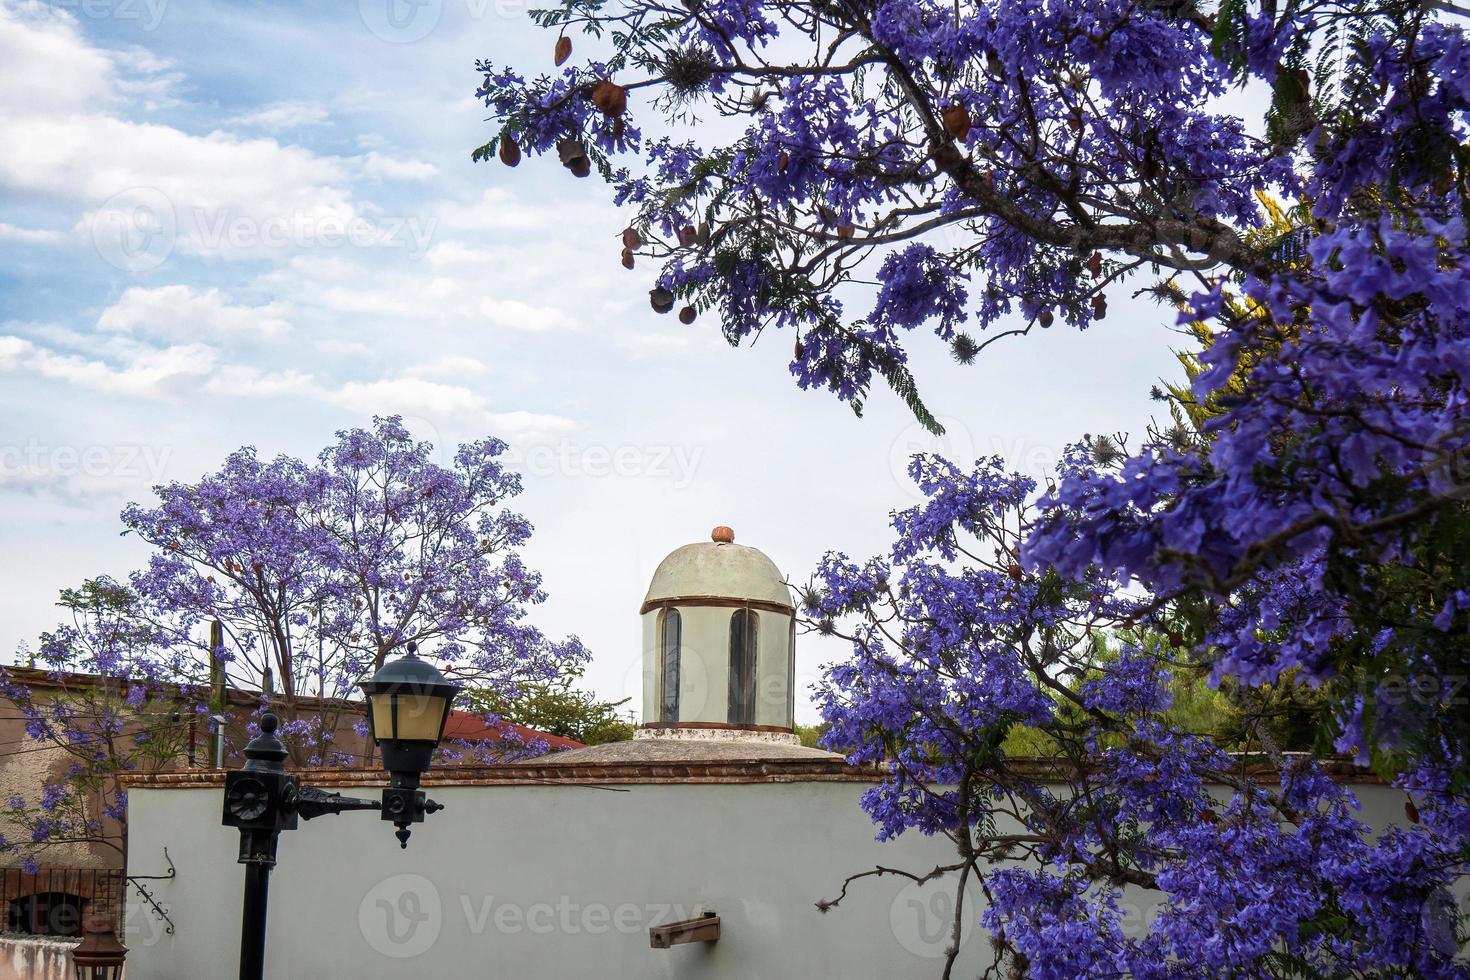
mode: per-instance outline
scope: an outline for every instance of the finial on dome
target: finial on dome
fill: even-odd
[[[733,529],[727,526],[722,525],[714,528],[711,533],[711,538],[713,542],[724,544],[734,543],[735,538]]]

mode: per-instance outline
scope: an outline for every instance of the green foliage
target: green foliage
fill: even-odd
[[[635,725],[617,712],[629,699],[604,703],[590,692],[572,686],[584,675],[580,664],[551,681],[525,685],[511,698],[490,691],[478,690],[467,692],[471,710],[496,714],[507,721],[526,726],[545,733],[569,738],[587,745],[595,745],[631,739]]]
[[[822,722],[813,726],[808,726],[797,724],[793,727],[803,746],[811,748],[821,748],[819,741],[831,726],[827,722]]]

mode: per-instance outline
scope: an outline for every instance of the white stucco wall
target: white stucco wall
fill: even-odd
[[[879,845],[856,800],[866,785],[846,781],[745,784],[638,784],[617,793],[575,784],[437,788],[431,794],[449,807],[416,829],[407,851],[400,851],[389,827],[367,812],[321,818],[283,836],[271,886],[268,977],[696,978],[746,980],[843,977],[936,977],[947,938],[952,885],[920,887],[889,877],[857,881],[841,907],[822,915],[813,902],[836,894],[845,875],[881,864],[922,872],[952,858],[946,841],[913,836]],[[129,976],[137,980],[194,980],[232,975],[238,948],[242,870],[235,862],[237,834],[220,826],[220,789],[133,789],[130,851],[141,860],[168,846],[178,868],[177,879],[150,883],[178,927],[172,937],[143,909],[129,908]],[[696,915],[705,906],[722,917],[723,935],[717,944],[650,949],[648,927]],[[1366,819],[1380,827],[1401,814],[1402,793],[1380,787],[1359,787]],[[989,961],[983,934],[967,934],[958,976],[974,976]],[[1146,895],[1136,898],[1129,915],[1142,924],[1153,906]]]
[[[8,936],[0,936],[0,980],[75,980],[75,970],[70,953],[76,942],[25,936]],[[129,977],[143,976],[139,972],[128,969]]]
[[[740,980],[929,975],[944,946],[941,921],[924,903],[947,907],[947,895],[936,889],[918,891],[890,878],[856,884],[842,907],[824,915],[813,904],[838,892],[843,875],[883,862],[927,869],[946,856],[944,842],[916,837],[893,846],[874,843],[872,825],[856,805],[862,783],[632,785],[617,793],[581,786],[525,786],[435,789],[431,794],[449,807],[416,829],[406,852],[399,849],[389,826],[367,813],[322,817],[281,838],[279,866],[272,879],[267,975],[274,978],[326,977],[655,978],[694,977]],[[176,879],[151,884],[178,927],[171,937],[142,909],[128,910],[129,971],[134,980],[197,980],[231,975],[238,950],[242,869],[236,862],[238,834],[220,826],[220,789],[134,789],[130,795],[130,848],[137,856],[157,854],[166,843],[179,870]],[[705,905],[722,917],[723,937],[714,945],[650,949],[648,927],[696,915]]]

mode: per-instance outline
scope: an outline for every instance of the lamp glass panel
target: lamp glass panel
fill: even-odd
[[[393,696],[387,692],[370,695],[370,699],[372,715],[372,733],[375,740],[390,739],[395,738],[392,719],[392,706]]]
[[[438,742],[445,713],[445,701],[444,697],[401,693],[397,696],[398,704],[397,715],[398,723],[396,738],[401,741],[411,741]]]

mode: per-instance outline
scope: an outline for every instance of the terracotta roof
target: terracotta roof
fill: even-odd
[[[524,741],[545,741],[553,751],[559,753],[564,750],[581,750],[585,748],[584,744],[569,738],[542,732],[525,726],[505,721],[499,727],[488,726],[480,714],[456,710],[451,712],[445,728],[445,737],[472,742],[497,742],[502,740],[504,729],[508,728]]]
[[[0,670],[14,682],[33,689],[52,690],[86,686],[103,679],[116,680],[98,675],[67,672],[57,672],[20,665],[0,665]],[[446,737],[475,742],[502,740],[502,730],[485,725],[481,715],[470,712],[452,711],[446,726]],[[555,751],[584,748],[583,743],[506,721],[503,725],[515,732],[518,737],[527,742],[543,740]],[[306,709],[322,706],[359,713],[365,713],[365,702],[359,700],[302,696],[295,702]],[[230,704],[253,708],[260,703],[261,692],[243,690],[231,687],[225,690]],[[201,685],[160,685],[179,689],[180,695],[206,700],[210,697],[209,688]],[[122,678],[124,690],[131,681]]]

